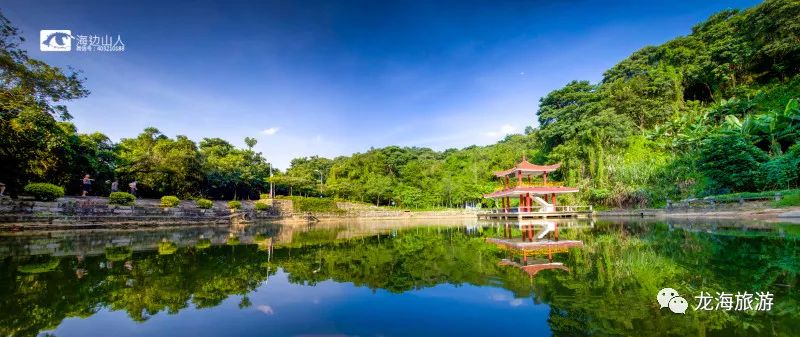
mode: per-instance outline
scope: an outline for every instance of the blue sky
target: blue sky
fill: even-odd
[[[691,27],[721,9],[751,7],[759,1],[528,1],[524,2],[474,1],[284,1],[274,2],[220,1],[47,1],[6,0],[0,9],[23,32],[30,55],[61,67],[69,65],[83,71],[92,95],[68,105],[80,132],[101,131],[115,140],[136,135],[146,127],[155,126],[171,138],[180,133],[198,141],[204,137],[222,137],[241,147],[245,136],[258,138],[257,149],[279,168],[286,168],[292,158],[317,154],[332,157],[389,145],[422,146],[437,149],[489,144],[534,124],[539,97],[575,79],[598,81],[603,71],[643,46],[658,44],[690,32]],[[127,48],[123,53],[39,52],[39,29],[71,29],[74,34],[120,35]]]

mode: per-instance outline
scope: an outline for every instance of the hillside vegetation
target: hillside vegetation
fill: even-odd
[[[536,163],[564,163],[556,178],[581,188],[582,192],[567,202],[587,202],[616,207],[659,205],[667,199],[723,193],[793,188],[798,186],[800,118],[797,99],[800,92],[800,1],[768,1],[745,11],[728,10],[718,13],[693,28],[692,33],[661,45],[644,47],[605,72],[602,82],[573,81],[543,97],[536,115],[538,128],[527,128],[525,135],[512,135],[495,145],[437,152],[428,149],[388,147],[330,160],[318,157],[297,159],[281,181],[314,181],[314,169],[328,172],[325,192],[332,195],[381,203],[391,199],[407,206],[458,205],[475,200],[499,186],[493,179],[491,171],[509,168],[525,154]]]
[[[561,162],[564,166],[552,177],[582,189],[579,194],[561,197],[560,203],[590,203],[612,207],[635,207],[661,205],[668,198],[798,188],[800,166],[800,107],[800,0],[770,0],[748,10],[724,10],[692,28],[691,33],[658,46],[646,46],[606,71],[600,84],[576,80],[544,96],[525,134],[511,135],[494,145],[440,151],[392,146],[332,159],[316,157],[294,159],[287,172],[277,172],[271,180],[279,194],[330,197],[411,208],[454,207],[477,202],[492,204],[480,196],[499,187],[491,171],[509,168],[524,156],[538,164]],[[95,176],[97,193],[109,187],[101,182],[117,177],[123,182],[137,180],[142,195],[204,196],[214,198],[255,198],[266,190],[270,180],[268,160],[252,150],[257,140],[246,138],[247,149],[238,149],[223,139],[207,138],[197,143],[182,135],[172,138],[148,127],[141,135],[115,143],[103,134],[80,134],[69,121],[70,115],[59,102],[88,96],[79,74],[64,71],[28,57],[19,47],[18,31],[0,15],[0,77],[2,81],[0,108],[0,178],[13,194],[29,182],[48,182],[66,187],[68,193],[76,193],[80,185],[77,179],[87,172]]]

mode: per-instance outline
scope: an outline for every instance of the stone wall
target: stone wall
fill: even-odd
[[[244,223],[261,220],[315,221],[329,219],[352,219],[356,218],[375,219],[416,219],[462,217],[475,217],[474,211],[459,210],[415,212],[389,209],[367,205],[348,203],[340,203],[346,213],[294,213],[292,200],[283,199],[250,201],[242,201],[242,209],[235,211],[227,209],[227,201],[215,201],[212,209],[199,209],[193,201],[183,201],[176,207],[167,208],[160,206],[160,201],[156,199],[138,199],[133,206],[109,205],[106,197],[66,197],[50,202],[4,198],[0,200],[0,230],[5,229],[24,230],[36,228],[35,224],[46,224],[51,228],[80,228],[113,227],[142,227],[164,225],[215,224]],[[255,210],[255,202],[266,203],[271,206],[265,211]]]
[[[217,201],[211,209],[199,209],[192,201],[184,201],[176,207],[169,208],[160,206],[160,200],[140,199],[132,206],[109,205],[106,198],[94,197],[81,198],[75,197],[66,197],[50,202],[4,198],[0,202],[0,223],[90,224],[95,223],[106,223],[157,224],[216,223],[229,223],[231,219],[242,220],[265,219],[277,218],[282,215],[277,207],[272,207],[264,211],[255,211],[254,202],[244,200],[242,209],[237,211],[227,209],[227,203],[223,201]]]

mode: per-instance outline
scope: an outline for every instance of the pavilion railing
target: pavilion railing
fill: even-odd
[[[540,206],[531,206],[529,211],[526,209],[520,212],[520,207],[512,207],[507,209],[499,208],[482,209],[482,213],[494,214],[507,213],[519,214],[520,213],[533,213],[552,212],[557,213],[580,212],[593,212],[593,205],[576,205],[554,206]]]

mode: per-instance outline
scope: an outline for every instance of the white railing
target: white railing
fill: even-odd
[[[566,205],[564,206],[531,206],[529,210],[520,211],[520,207],[512,207],[508,209],[498,208],[485,209],[480,213],[491,214],[499,214],[504,213],[515,214],[524,213],[522,214],[531,213],[558,213],[581,212],[593,212],[593,205]]]

